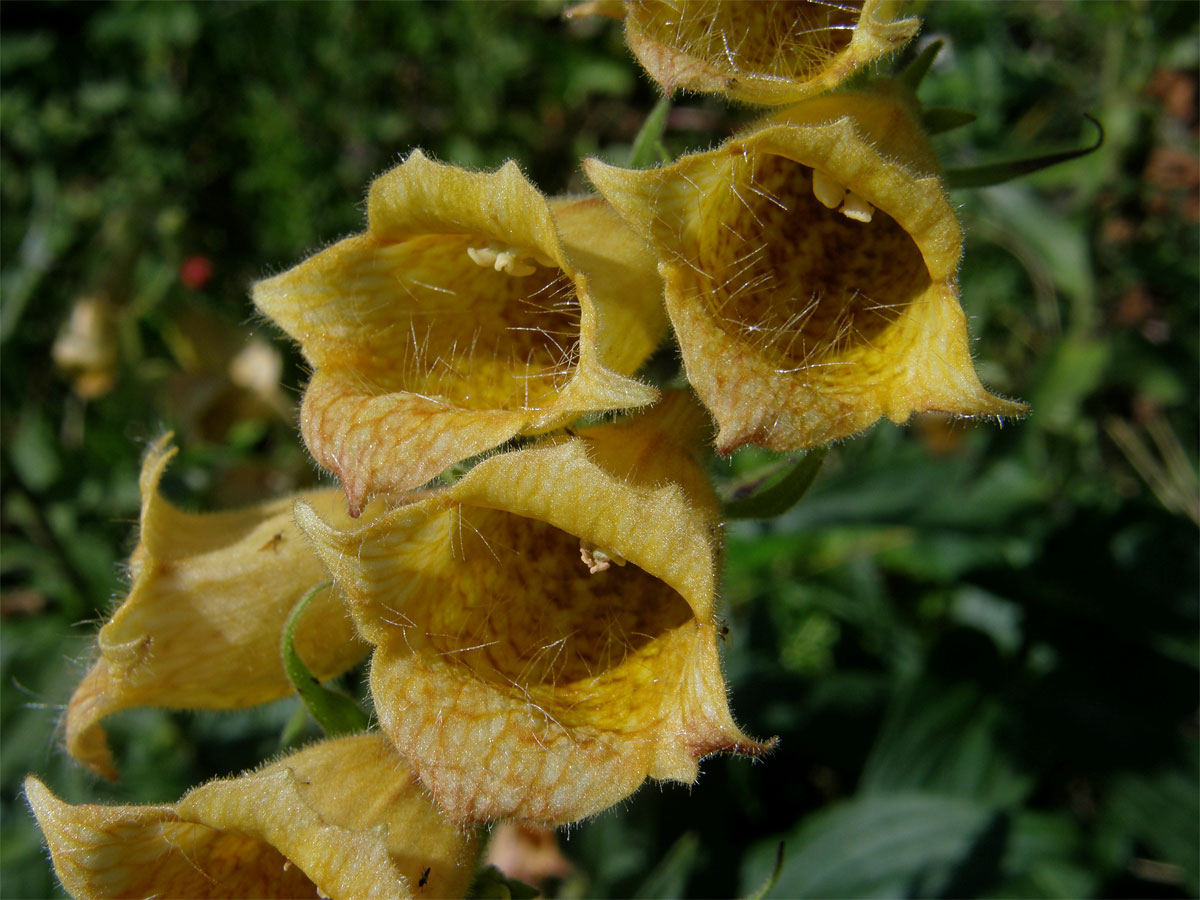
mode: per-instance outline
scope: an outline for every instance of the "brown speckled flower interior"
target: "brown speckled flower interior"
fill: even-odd
[[[669,585],[624,560],[592,575],[581,557],[581,539],[544,522],[495,510],[457,507],[428,537],[438,546],[427,545],[428,561],[420,589],[409,594],[402,610],[382,614],[413,647],[411,629],[421,634],[422,653],[468,668],[472,676],[536,704],[567,728],[580,716],[579,702],[588,697],[587,706],[612,704],[611,691],[626,693],[645,681],[670,675],[648,666],[648,657],[661,651],[659,639],[694,617],[686,601]],[[647,725],[636,716],[611,723],[616,728],[632,728]],[[640,705],[612,707],[636,714]]]
[[[635,18],[648,37],[705,62],[737,72],[743,68],[762,75],[791,79],[810,79],[822,73],[833,55],[848,47],[862,11],[862,0],[771,2],[764,0],[744,0],[734,3],[699,0],[652,1],[634,3],[630,15]]]
[[[571,378],[578,360],[580,307],[573,282],[559,268],[526,262],[516,275],[474,262],[468,251],[486,247],[488,240],[465,235],[423,235],[398,243],[363,242],[356,263],[340,269],[337,289],[343,297],[352,296],[372,317],[386,323],[357,346],[339,348],[336,365],[354,372],[376,394],[403,391],[471,409],[524,409],[534,407],[563,388]]]
[[[720,222],[722,227],[697,230],[685,240],[681,255],[688,259],[687,276],[717,326],[732,338],[745,343],[783,372],[830,364],[832,358],[876,339],[931,282],[925,264],[913,239],[885,212],[876,209],[868,222],[857,221],[821,203],[814,195],[812,169],[778,155],[737,151],[713,169],[712,190],[699,190],[700,222]]]

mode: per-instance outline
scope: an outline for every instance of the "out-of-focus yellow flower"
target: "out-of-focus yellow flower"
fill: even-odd
[[[59,370],[73,379],[73,388],[78,395],[85,398],[95,398],[107,393],[113,386],[117,378],[118,356],[115,307],[103,294],[85,296],[75,302],[66,322],[52,345],[52,357]]]
[[[249,774],[203,784],[172,805],[146,806],[71,805],[57,798],[36,777],[25,780],[26,797],[46,838],[57,875],[69,894],[82,900],[127,897],[226,898],[379,898],[463,896],[469,883],[477,848],[474,836],[443,818],[383,736],[362,735],[320,743]]]
[[[958,300],[955,277],[961,253],[961,231],[938,173],[937,162],[901,86],[888,83],[869,93],[825,96],[791,107],[713,151],[689,156],[661,169],[630,171],[587,160],[584,169],[602,193],[636,228],[648,234],[661,260],[668,312],[675,328],[690,382],[719,422],[718,449],[725,454],[748,442],[784,452],[854,434],[883,416],[902,423],[915,411],[939,411],[956,415],[1020,415],[1025,406],[993,396],[980,385],[971,360],[965,317]]]
[[[69,752],[89,768],[109,779],[117,778],[100,720],[114,712],[134,706],[231,709],[272,701],[294,692],[281,663],[280,642],[287,616],[303,594],[330,577],[310,543],[294,524],[293,505],[298,496],[333,521],[350,524],[341,492],[331,489],[308,492],[235,512],[192,514],[177,509],[161,496],[157,486],[174,452],[167,436],[152,446],[144,461],[139,482],[142,500],[139,542],[130,560],[131,590],[97,637],[99,656],[72,696],[66,715],[66,745]],[[301,658],[319,679],[344,671],[368,653],[335,591],[325,591],[312,600],[296,630],[294,644]]]
[[[559,825],[600,812],[627,796],[648,777],[692,783],[701,757],[721,750],[757,754],[766,748],[742,735],[730,716],[717,650],[714,604],[719,533],[718,508],[704,474],[688,448],[703,438],[703,412],[684,395],[624,423],[593,428],[484,460],[456,483],[389,512],[358,531],[336,531],[307,506],[297,505],[297,520],[313,538],[349,604],[362,635],[376,645],[371,670],[372,691],[381,726],[451,818],[469,821],[511,818]]]
[[[584,3],[569,12],[573,16],[590,14],[625,15],[626,41],[640,63],[669,96],[676,89],[722,94],[743,102],[768,105],[788,104],[837,86],[861,66],[901,47],[917,32],[921,21],[916,18],[895,19],[897,4],[888,0],[630,0],[624,4],[603,2]]]
[[[340,477],[356,514],[369,495],[416,488],[456,462],[500,445],[515,435],[556,427],[584,412],[638,407],[654,401],[656,391],[628,377],[655,348],[667,325],[661,306],[661,283],[643,243],[600,198],[546,200],[511,162],[492,173],[473,173],[433,162],[416,150],[403,164],[373,182],[368,199],[369,231],[341,242],[289,271],[254,286],[254,303],[296,340],[315,371],[303,399],[302,432],[316,460]]]

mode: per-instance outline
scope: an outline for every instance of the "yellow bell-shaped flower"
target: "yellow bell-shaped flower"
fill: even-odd
[[[294,693],[281,662],[280,641],[288,615],[301,596],[330,577],[309,542],[294,524],[293,507],[298,496],[335,522],[351,523],[340,490],[315,490],[235,512],[192,514],[179,510],[162,497],[157,486],[174,452],[167,436],[152,446],[144,459],[140,480],[142,503],[138,544],[130,560],[131,586],[128,594],[97,636],[99,655],[71,698],[65,717],[66,749],[88,768],[112,780],[117,777],[100,721],[118,710],[138,706],[179,708],[232,709],[268,702]],[[337,593],[327,590],[312,600],[297,626],[293,646],[317,678],[333,677],[364,657],[370,648],[359,639]]]
[[[255,304],[298,342],[314,373],[302,402],[301,431],[316,460],[340,477],[355,515],[372,494],[402,492],[422,485],[454,463],[498,446],[514,436],[556,427],[586,412],[640,407],[655,400],[655,390],[630,378],[666,332],[660,281],[643,243],[600,198],[544,198],[511,162],[494,172],[475,173],[433,162],[415,150],[404,163],[373,182],[368,199],[369,231],[337,244],[287,272],[254,286]]]
[[[676,89],[721,94],[742,102],[767,105],[789,104],[835,87],[861,66],[903,46],[920,28],[919,18],[896,19],[896,4],[890,0],[644,0],[630,0],[623,4],[602,1],[575,6],[570,15],[596,14],[625,17],[626,41],[637,59],[668,96]]]
[[[438,812],[389,743],[381,735],[362,735],[319,743],[254,772],[197,786],[174,805],[144,806],[71,805],[57,798],[35,777],[25,780],[26,796],[48,844],[55,871],[67,892],[77,900],[132,897],[195,898],[387,898],[464,896],[473,872],[477,841],[472,833],[449,822]]]
[[[701,757],[721,750],[757,754],[767,748],[742,734],[730,717],[717,649],[714,604],[720,528],[715,498],[690,450],[706,426],[703,413],[689,398],[676,395],[662,407],[620,424],[591,428],[487,459],[454,484],[387,513],[358,531],[337,531],[305,504],[296,509],[300,526],[314,538],[364,637],[375,645],[370,681],[380,725],[449,816],[467,822],[509,817],[560,825],[598,813],[631,794],[647,777],[692,783]]]
[[[601,192],[653,244],[666,285],[666,302],[690,381],[719,424],[717,447],[724,454],[748,443],[790,452],[856,433],[883,416],[902,423],[914,412],[936,411],[963,416],[1020,415],[1026,407],[987,393],[975,373],[955,281],[963,238],[931,150],[902,86],[886,83],[873,92],[822,97],[790,107],[712,151],[688,156],[667,167],[632,172],[587,159],[584,170]]]

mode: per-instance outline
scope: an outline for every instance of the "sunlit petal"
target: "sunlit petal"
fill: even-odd
[[[725,453],[750,442],[775,450],[796,450],[856,433],[883,416],[902,423],[914,412],[937,411],[966,416],[1021,415],[1024,406],[989,394],[976,377],[955,281],[961,253],[961,232],[937,171],[936,161],[902,94],[881,88],[879,93],[834,95],[794,106],[714,151],[693,155],[658,170],[631,171],[586,160],[587,175],[634,226],[647,231],[660,257],[668,307],[691,383],[719,422],[718,449]]]
[[[627,42],[638,60],[669,95],[676,89],[721,94],[742,102],[775,105],[790,103],[837,86],[859,67],[901,47],[917,32],[920,22],[917,18],[895,19],[895,3],[885,0],[630,0],[625,8]],[[598,4],[581,11],[612,15],[612,4]]]
[[[107,778],[117,778],[100,721],[110,714],[134,706],[230,709],[272,701],[294,692],[281,664],[280,642],[286,617],[305,592],[330,578],[326,569],[294,522],[293,505],[299,496],[333,521],[349,523],[342,494],[334,490],[311,491],[234,512],[194,514],[177,509],[159,494],[159,481],[175,451],[166,437],[151,447],[143,463],[140,484],[142,500],[139,541],[130,561],[131,590],[97,636],[99,656],[74,693],[66,715],[66,745],[69,752],[87,766]],[[318,678],[327,678],[346,670],[366,654],[368,647],[358,637],[338,595],[327,590],[313,598],[297,628],[294,644],[302,660]]]
[[[476,844],[472,835],[442,818],[386,739],[378,735],[364,735],[320,743],[250,774],[203,784],[172,805],[148,806],[71,805],[60,800],[35,778],[25,780],[26,796],[45,835],[57,875],[68,892],[75,898],[160,897],[187,898],[391,898],[421,895],[436,897],[463,896],[471,876]]]
[[[656,391],[628,377],[649,356],[666,329],[659,279],[643,241],[599,198],[546,200],[511,162],[492,173],[475,173],[432,162],[418,151],[373,184],[369,199],[369,231],[338,243],[291,270],[254,286],[255,303],[300,344],[315,373],[302,406],[302,433],[317,460],[341,478],[356,514],[369,496],[417,488],[454,463],[497,446],[515,435],[556,427],[585,412],[639,407],[654,401]]]
[[[647,777],[693,783],[701,756],[723,750],[757,754],[766,748],[743,735],[730,717],[717,649],[714,605],[719,529],[717,507],[704,475],[686,447],[707,424],[694,402],[675,396],[661,410],[485,460],[452,486],[389,513],[356,532],[336,531],[308,507],[298,506],[297,519],[319,546],[365,637],[376,645],[370,681],[381,725],[449,816],[474,822],[506,817],[562,824],[600,812],[633,792]]]

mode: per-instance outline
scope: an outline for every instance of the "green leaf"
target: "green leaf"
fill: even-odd
[[[1069,432],[1081,419],[1085,401],[1102,387],[1105,373],[1111,364],[1112,348],[1110,344],[1083,336],[1070,336],[1057,343],[1041,365],[1036,389],[1031,400],[1037,412],[1034,422],[1036,427],[1055,433]]]
[[[43,409],[31,403],[23,408],[18,419],[15,434],[11,435],[8,447],[10,458],[22,484],[37,495],[49,488],[61,477],[62,467],[59,455],[59,443],[53,427]]]
[[[780,841],[777,848],[775,866],[771,872],[758,889],[746,895],[745,900],[763,900],[774,888],[778,882],[782,872],[785,855],[786,841]]]
[[[1103,126],[1095,117],[1085,114],[1086,118],[1096,126],[1097,138],[1092,145],[1079,149],[998,163],[948,169],[945,174],[945,181],[948,189],[977,188],[998,185],[1061,163],[1087,156],[1100,148],[1105,138]]]
[[[789,852],[778,881],[768,896],[793,898],[826,897],[941,896],[961,880],[962,873],[971,868],[997,817],[994,808],[967,799],[921,793],[903,793],[856,798],[809,816],[787,841]],[[743,885],[759,883],[777,853],[777,838],[756,846],[748,856],[742,879]]]
[[[974,123],[977,119],[976,115],[968,111],[945,107],[934,107],[923,110],[921,114],[923,128],[929,136],[936,135],[951,131]]]
[[[684,896],[686,892],[687,882],[699,859],[700,840],[695,832],[686,832],[673,845],[632,895],[633,898],[668,898]]]
[[[928,44],[920,54],[911,61],[901,73],[897,76],[897,80],[904,84],[915,93],[918,89],[944,45],[944,41],[939,39]]]
[[[946,684],[935,678],[921,678],[902,690],[896,698],[866,762],[859,786],[860,794],[886,794],[914,790],[1005,805],[1018,800],[1029,790],[1029,779],[1017,772],[999,737],[1005,706],[996,698],[986,696],[975,684]]]
[[[828,447],[818,447],[810,450],[797,460],[793,462],[781,478],[768,486],[763,485],[778,473],[773,472],[739,489],[724,505],[723,513],[727,519],[772,518],[787,512],[800,500],[812,485],[828,452]]]
[[[472,900],[530,900],[540,895],[539,891],[531,886],[516,879],[509,878],[497,867],[490,865],[481,868],[477,871],[466,896]]]
[[[285,749],[297,743],[300,739],[308,722],[307,707],[300,703],[293,714],[285,725],[280,735],[279,743],[280,749]]]
[[[369,721],[367,714],[350,698],[345,695],[322,686],[303,663],[294,647],[294,632],[306,606],[316,594],[332,586],[332,580],[312,588],[294,607],[285,626],[281,650],[286,673],[299,694],[305,706],[327,736],[365,731]]]
[[[1125,772],[1114,778],[1108,789],[1107,817],[1110,822],[1147,847],[1157,860],[1178,868],[1190,894],[1196,896],[1200,891],[1200,800],[1200,791],[1195,768],[1185,769],[1161,769],[1149,774]]]
[[[1001,866],[1002,883],[988,895],[1000,898],[1024,898],[1039,897],[1063,900],[1080,897],[1095,896],[1098,892],[1101,876],[1095,861],[1089,860],[1085,867],[1084,834],[1079,821],[1071,813],[1021,810],[1013,814],[1011,831]]]
[[[656,104],[647,117],[635,138],[630,155],[629,164],[630,168],[646,168],[656,163],[669,160],[669,156],[662,145],[662,138],[666,127],[670,106],[670,98],[663,96]]]

